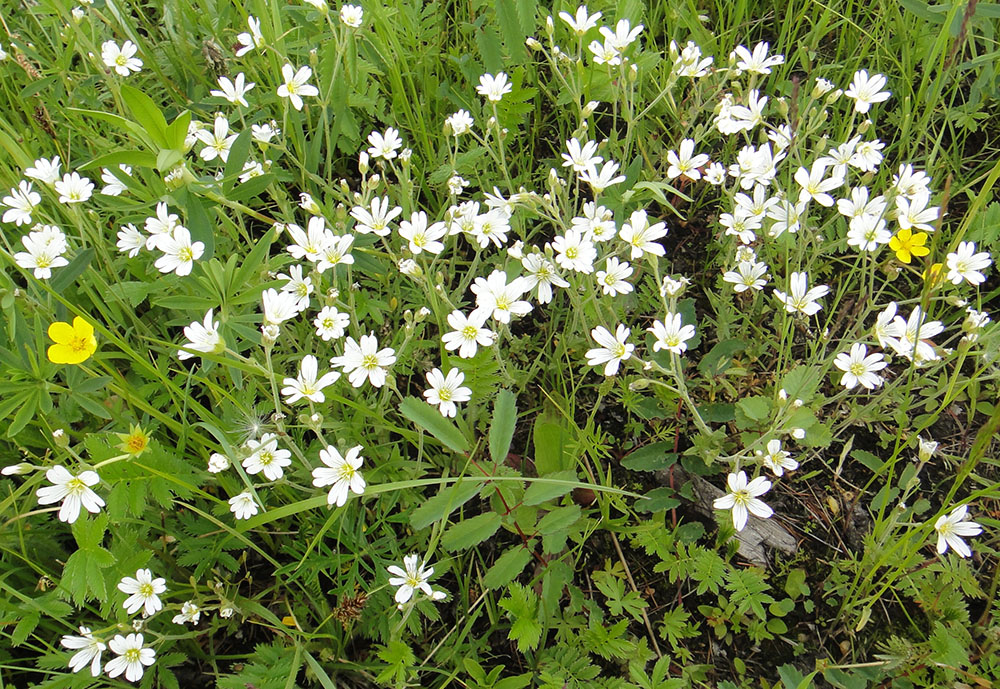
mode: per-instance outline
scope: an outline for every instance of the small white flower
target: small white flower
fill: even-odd
[[[127,191],[127,187],[109,168],[102,168],[101,180],[105,185],[101,190],[101,195],[114,196],[118,196]],[[127,176],[131,176],[132,172],[132,167],[121,163],[118,169]]]
[[[467,317],[461,311],[455,310],[447,317],[447,321],[452,331],[444,334],[441,339],[447,351],[459,350],[459,357],[464,358],[471,358],[475,355],[479,346],[487,347],[492,345],[496,336],[491,330],[483,327],[490,314],[484,311],[475,310]]]
[[[556,253],[555,258],[556,263],[565,270],[570,270],[590,275],[594,269],[593,264],[597,257],[597,250],[593,243],[579,232],[571,229],[566,231],[565,235],[558,235],[553,239],[552,246]]]
[[[146,248],[151,250],[157,248],[161,239],[169,238],[177,227],[182,227],[176,214],[169,213],[168,205],[163,202],[158,202],[156,206],[156,217],[148,217],[145,221],[144,228],[149,235],[146,241]]]
[[[186,601],[182,606],[181,612],[176,615],[172,618],[172,622],[176,624],[187,624],[185,623],[197,624],[200,618],[200,608],[192,601]]]
[[[241,47],[235,53],[237,57],[241,57],[254,48],[258,48],[262,47],[264,42],[260,29],[261,24],[259,19],[251,15],[247,20],[249,32],[244,32],[237,35],[237,40]]]
[[[694,154],[695,141],[691,139],[683,139],[679,145],[678,152],[668,151],[667,158],[669,165],[666,175],[669,180],[681,176],[696,181],[700,179],[702,175],[700,168],[710,161],[708,154]]]
[[[230,460],[225,455],[218,453],[212,453],[209,459],[207,469],[209,473],[220,473],[226,470],[230,467]]]
[[[60,177],[60,157],[56,156],[49,160],[41,158],[33,162],[34,165],[24,170],[24,175],[29,178],[34,179],[47,184],[54,184]]]
[[[590,185],[595,194],[599,194],[609,187],[625,181],[626,177],[623,175],[618,175],[619,168],[619,164],[613,161],[606,161],[599,171],[596,165],[590,166],[579,176],[580,180],[585,182]]]
[[[631,330],[619,323],[614,334],[601,325],[591,330],[591,336],[601,347],[586,351],[587,365],[596,366],[604,365],[604,376],[611,376],[617,373],[621,362],[630,358],[634,350],[634,345],[626,342]]]
[[[222,76],[218,78],[219,90],[214,90],[210,91],[210,95],[226,99],[230,103],[248,107],[248,103],[245,98],[246,93],[255,87],[255,82],[246,83],[246,78],[244,73],[240,72],[235,78],[235,80],[230,80],[228,77]]]
[[[112,68],[121,76],[127,77],[134,72],[139,72],[143,65],[143,61],[135,56],[138,50],[137,46],[131,40],[126,40],[120,49],[114,41],[109,40],[102,44],[102,59],[105,65]]]
[[[766,452],[759,451],[755,451],[756,458],[768,469],[777,476],[782,476],[785,470],[792,471],[798,468],[799,464],[796,460],[792,459],[790,453],[781,449],[781,441],[778,439],[771,439],[766,446]]]
[[[979,535],[982,531],[982,526],[974,521],[966,520],[968,505],[962,505],[953,509],[950,514],[940,516],[936,521],[934,527],[938,535],[937,546],[937,553],[944,554],[950,546],[954,551],[962,557],[971,557],[972,551],[962,538]]]
[[[313,469],[312,473],[314,486],[321,487],[332,485],[327,497],[329,507],[334,505],[341,507],[346,503],[349,491],[361,496],[366,488],[366,483],[359,469],[365,459],[359,455],[363,447],[359,445],[350,448],[344,456],[334,447],[329,445],[324,449],[320,451],[320,460],[327,466]]]
[[[585,142],[582,146],[576,138],[572,138],[566,142],[567,149],[567,153],[562,153],[563,162],[563,166],[570,166],[576,172],[584,172],[588,167],[595,166],[603,162],[603,157],[596,154],[598,144],[593,141]]]
[[[124,673],[126,680],[136,682],[142,678],[145,667],[151,665],[155,662],[155,649],[145,648],[143,634],[133,634],[127,636],[117,635],[109,642],[109,648],[119,656],[106,663],[105,670],[109,678],[114,678]]]
[[[466,402],[471,399],[471,389],[461,385],[464,381],[464,374],[458,369],[451,369],[446,376],[437,367],[426,374],[427,382],[430,388],[423,393],[428,403],[434,405],[438,405],[440,413],[446,417],[455,417],[457,412],[456,403]]]
[[[137,570],[135,577],[125,577],[118,583],[118,590],[131,595],[122,603],[128,614],[133,614],[142,609],[145,617],[151,616],[161,609],[163,605],[158,595],[167,591],[164,578],[153,578],[152,572],[147,567]]]
[[[265,325],[277,325],[301,313],[298,307],[300,300],[294,293],[282,291],[282,292],[269,288],[262,293],[262,305]]]
[[[368,335],[360,337],[360,342],[356,342],[353,337],[347,337],[345,344],[345,351],[344,355],[331,358],[331,365],[342,367],[353,387],[360,387],[366,379],[376,388],[382,387],[386,383],[387,370],[396,360],[395,351],[391,348],[385,348],[379,349],[377,340],[373,332]]]
[[[3,213],[2,221],[6,223],[14,223],[18,226],[31,223],[33,210],[41,203],[41,195],[33,190],[32,183],[22,179],[17,188],[11,188],[9,195],[3,198],[2,203],[10,208]]]
[[[269,122],[259,125],[255,124],[251,125],[251,135],[254,140],[263,143],[269,143],[273,138],[280,137],[281,131],[274,119]]]
[[[487,73],[482,75],[479,80],[479,84],[476,88],[477,93],[487,98],[492,104],[501,101],[504,95],[511,92],[513,88],[512,84],[508,82],[508,77],[504,72],[500,72],[495,76]]]
[[[199,154],[204,161],[209,162],[217,158],[226,163],[232,145],[238,136],[237,134],[229,134],[229,123],[226,117],[222,115],[216,115],[214,122],[214,128],[210,131],[203,129],[199,130],[196,135],[197,139],[206,145]]]
[[[949,271],[946,278],[957,286],[964,280],[973,285],[979,285],[986,279],[982,272],[992,264],[990,253],[984,252],[976,253],[976,246],[974,242],[963,242],[959,243],[956,251],[948,254],[946,260]]]
[[[102,642],[93,636],[89,628],[81,626],[79,629],[81,636],[64,635],[60,641],[61,645],[68,649],[77,651],[69,661],[69,666],[74,673],[78,672],[89,664],[91,669],[91,673],[94,678],[101,674],[101,654],[108,647]]]
[[[350,215],[358,222],[354,227],[355,231],[364,234],[373,233],[382,237],[388,236],[391,232],[388,224],[402,213],[402,208],[398,206],[390,207],[390,201],[388,197],[374,197],[368,209],[357,205],[352,209]]]
[[[95,471],[87,470],[74,477],[63,465],[56,465],[47,470],[45,478],[54,485],[40,488],[35,492],[40,504],[46,505],[58,502],[62,502],[58,515],[60,521],[73,524],[79,516],[81,506],[91,513],[98,513],[105,503],[90,487],[99,484],[99,476]]]
[[[303,269],[301,265],[292,265],[288,274],[278,274],[278,278],[287,281],[282,287],[282,291],[293,294],[298,299],[297,306],[298,311],[303,311],[309,306],[310,296],[315,290],[310,277],[303,277]]]
[[[790,279],[790,285],[789,294],[775,290],[774,295],[779,301],[783,303],[787,312],[792,313],[798,312],[807,316],[811,316],[817,313],[823,306],[816,301],[829,293],[829,286],[821,285],[807,289],[807,274],[803,272],[792,272]]]
[[[665,350],[682,355],[687,349],[687,341],[696,335],[694,325],[682,325],[682,315],[675,313],[667,313],[663,322],[654,320],[651,328],[646,329],[656,338],[653,347],[653,351]]]
[[[435,594],[428,582],[434,571],[433,567],[425,567],[425,563],[415,554],[411,554],[404,557],[404,569],[394,565],[388,566],[387,571],[394,576],[389,578],[389,584],[398,587],[394,597],[395,601],[401,606],[409,601],[416,590],[420,590],[426,595],[433,598]]]
[[[317,87],[307,83],[313,74],[310,67],[306,66],[296,69],[290,64],[286,63],[282,68],[282,75],[285,81],[277,90],[277,95],[282,98],[288,98],[294,108],[299,112],[303,106],[302,97],[311,97],[320,95]]]
[[[318,378],[318,361],[316,357],[310,354],[305,356],[301,361],[299,374],[297,378],[284,378],[282,383],[285,387],[281,389],[281,394],[285,396],[287,404],[293,404],[304,398],[316,403],[321,403],[325,401],[325,396],[321,390],[337,381],[340,377],[340,372],[328,371]]]
[[[773,67],[784,63],[784,57],[780,55],[767,56],[769,45],[766,41],[754,46],[753,52],[741,45],[735,49],[734,54],[737,59],[736,68],[739,72],[749,72],[764,75],[770,74]]]
[[[624,223],[619,233],[619,238],[631,247],[630,259],[635,260],[642,258],[647,253],[656,256],[665,256],[665,251],[661,244],[654,241],[663,237],[668,233],[665,223],[661,222],[650,225],[646,210],[637,210],[631,214],[628,222]]]
[[[605,270],[597,271],[596,278],[605,295],[612,296],[631,293],[633,289],[632,284],[627,280],[633,273],[633,269],[628,262],[620,261],[616,257],[611,257],[606,260]]]
[[[316,328],[316,334],[326,341],[343,337],[350,322],[350,318],[349,314],[341,312],[334,306],[325,306],[318,314],[313,323]]]
[[[237,520],[242,520],[249,519],[254,516],[259,512],[259,508],[251,493],[248,491],[235,496],[228,501],[231,511]],[[174,620],[176,623],[177,619],[175,616]]]
[[[847,389],[851,389],[860,384],[864,388],[871,390],[882,385],[884,379],[875,372],[886,368],[887,363],[881,353],[875,353],[868,355],[866,346],[861,343],[853,343],[849,352],[840,352],[834,360],[834,365],[839,369],[844,372],[840,382]]]
[[[194,261],[200,258],[204,252],[204,245],[201,241],[192,242],[188,229],[182,226],[175,228],[171,236],[158,237],[157,248],[165,254],[154,262],[155,267],[161,272],[166,273],[173,272],[180,276],[185,276],[191,273]]]
[[[561,11],[558,16],[561,20],[565,22],[573,32],[582,37],[588,31],[596,27],[599,21],[602,16],[602,12],[598,11],[591,15],[588,11],[586,5],[582,5],[577,8],[575,15],[571,15],[565,11]]]
[[[15,253],[14,258],[18,266],[27,269],[33,269],[35,279],[49,279],[53,268],[68,266],[68,260],[62,255],[67,249],[67,242],[63,232],[54,226],[36,225],[36,231],[31,232],[21,240],[26,251]]]
[[[760,476],[748,482],[744,470],[737,473],[729,473],[727,479],[729,491],[726,495],[716,499],[713,503],[714,509],[732,510],[733,523],[737,531],[742,531],[748,520],[749,514],[765,519],[773,515],[773,510],[758,497],[770,490],[771,482],[764,477]]]
[[[283,467],[291,465],[291,451],[284,449],[279,449],[277,443],[277,436],[272,433],[264,433],[260,441],[252,440],[248,441],[247,446],[253,453],[241,462],[247,473],[252,475],[263,472],[264,476],[271,481],[275,481],[283,477]]]
[[[182,345],[188,350],[194,350],[198,352],[218,354],[225,351],[226,344],[218,331],[219,323],[213,320],[213,309],[209,309],[202,322],[193,322],[184,328],[184,334],[188,341]],[[195,356],[191,351],[178,350],[178,358],[183,361]]]
[[[54,186],[56,191],[59,195],[59,202],[67,204],[82,203],[91,198],[94,187],[93,183],[87,178],[81,176],[76,172],[71,172],[64,175],[61,181],[57,181]]]
[[[502,323],[509,323],[512,315],[524,315],[532,310],[532,306],[529,302],[521,300],[521,296],[528,290],[528,283],[524,277],[516,277],[508,284],[506,274],[500,270],[495,270],[485,279],[477,276],[470,289],[476,296],[476,308],[473,313],[492,315],[495,320]]]
[[[461,109],[447,118],[444,123],[446,130],[456,137],[469,132],[474,124],[474,120],[468,111]]]
[[[399,131],[392,127],[388,127],[384,134],[374,131],[370,133],[367,139],[370,146],[367,150],[368,154],[373,158],[382,158],[386,160],[391,160],[397,157],[397,152],[403,144],[402,140],[399,136]]]
[[[363,21],[363,11],[362,7],[356,5],[346,4],[341,8],[339,15],[341,22],[347,26],[354,29],[360,28]]]
[[[426,213],[422,211],[412,213],[410,220],[404,220],[399,223],[399,233],[401,237],[409,242],[409,249],[414,254],[419,254],[424,251],[434,254],[440,254],[445,245],[440,241],[448,232],[446,225],[442,222],[436,222],[428,226],[428,219]]]
[[[925,462],[929,461],[937,450],[939,444],[935,441],[925,439],[917,435],[918,445],[918,457],[921,462]]]
[[[882,90],[887,82],[886,77],[880,74],[874,74],[870,78],[866,70],[859,70],[854,73],[853,80],[844,94],[855,101],[855,111],[863,114],[869,112],[871,104],[885,101],[891,96],[890,92]]]
[[[621,19],[616,24],[614,32],[607,27],[600,27],[599,31],[604,38],[606,43],[619,52],[624,52],[638,37],[644,28],[641,24],[633,28],[628,19]]]
[[[736,293],[741,293],[749,289],[761,291],[766,284],[765,276],[769,267],[762,262],[739,261],[734,271],[729,271],[724,273],[723,278],[725,282],[733,284],[733,288]]]

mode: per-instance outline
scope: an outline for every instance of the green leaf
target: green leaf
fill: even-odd
[[[735,354],[744,351],[746,347],[746,343],[738,339],[728,339],[719,342],[702,358],[697,367],[700,372],[707,377],[718,376],[731,366]]]
[[[539,504],[568,493],[578,486],[578,482],[575,471],[567,470],[544,475],[546,476],[540,478],[559,482],[555,483],[544,481],[533,481],[526,490],[521,504],[530,506]]]
[[[655,471],[665,469],[677,461],[677,454],[671,451],[674,447],[672,442],[661,441],[649,444],[630,453],[622,460],[622,466],[635,471]]]
[[[268,257],[270,247],[273,242],[275,236],[276,230],[272,227],[260,238],[247,255],[241,262],[235,274],[232,282],[233,286],[239,288],[250,283],[251,279]]]
[[[444,548],[450,551],[463,550],[473,546],[491,537],[499,529],[502,520],[501,515],[495,512],[488,512],[462,521],[453,525],[442,535],[441,543]]]
[[[214,229],[201,199],[196,195],[188,193],[185,204],[187,216],[186,225],[190,232],[192,241],[201,241],[204,245],[204,252],[199,261],[207,261],[212,257],[214,250]]]
[[[582,513],[580,506],[573,504],[557,508],[549,512],[540,520],[536,526],[538,533],[545,535],[566,529],[580,519]]]
[[[488,589],[495,590],[509,583],[522,572],[524,568],[532,558],[531,544],[529,541],[529,546],[517,545],[508,550],[496,560],[483,577],[483,583]]]
[[[77,277],[85,271],[90,264],[95,254],[94,248],[86,248],[78,253],[69,263],[69,264],[55,272],[49,283],[54,292],[60,293],[67,287],[74,282]]]
[[[533,429],[534,461],[536,469],[539,474],[547,474],[572,468],[574,460],[567,447],[570,434],[561,422],[561,418],[546,406],[541,414],[536,417]]]
[[[224,169],[223,178],[225,180],[224,189],[227,193],[235,186],[238,176],[242,173],[243,167],[249,155],[250,147],[252,143],[251,134],[249,127],[239,134],[232,144]]]
[[[963,668],[968,666],[970,661],[968,651],[968,635],[959,630],[956,626],[946,626],[938,621],[934,621],[934,631],[928,640],[932,653],[930,658],[932,662],[957,668]],[[965,637],[963,640],[956,637],[960,634]]]
[[[466,454],[469,450],[469,443],[456,426],[445,418],[433,407],[425,402],[412,397],[408,397],[402,401],[399,407],[401,413],[408,419],[428,432],[447,447],[457,453]]]
[[[885,464],[884,461],[872,453],[864,450],[855,450],[851,452],[851,457],[869,469],[874,472],[880,471]]]
[[[517,418],[516,397],[513,393],[507,390],[502,390],[498,395],[494,404],[494,411],[493,418],[489,433],[489,447],[492,461],[500,465],[506,460],[515,428]]]
[[[80,167],[86,169],[104,167],[115,167],[121,164],[138,167],[147,168],[154,168],[156,164],[157,158],[154,154],[142,151],[116,151],[96,157]]]
[[[508,616],[513,620],[508,634],[509,639],[517,642],[518,650],[522,653],[536,648],[541,639],[542,625],[538,618],[538,597],[531,589],[515,582],[510,584],[508,596],[500,600],[497,605],[507,611]]]
[[[503,70],[504,66],[499,36],[491,26],[487,25],[479,28],[476,32],[475,39],[486,71],[494,75],[498,72]]]
[[[761,396],[746,397],[737,402],[737,410],[742,413],[749,419],[753,421],[763,421],[769,418],[771,414],[772,404],[770,400]]]
[[[816,390],[822,379],[820,367],[801,365],[793,368],[782,378],[781,386],[786,392],[790,400],[800,399],[804,402],[809,402],[815,394]]]
[[[412,511],[410,518],[411,527],[416,530],[420,530],[439,520],[443,519],[478,494],[483,484],[473,482],[467,483],[457,483],[453,485],[443,486],[437,494]]]
[[[166,135],[167,125],[166,119],[156,104],[144,93],[128,85],[122,85],[121,90],[122,98],[137,123],[144,128],[154,143],[161,148],[170,148]]]
[[[191,111],[185,110],[176,117],[165,130],[165,136],[168,148],[180,151],[184,150],[184,144],[191,119]]]

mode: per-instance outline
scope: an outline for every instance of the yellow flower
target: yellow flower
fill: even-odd
[[[914,233],[909,229],[901,229],[897,234],[890,239],[889,246],[891,250],[895,252],[897,259],[904,263],[909,264],[912,257],[920,257],[928,255],[931,251],[925,246],[927,239],[927,233],[923,232]]]
[[[72,325],[64,322],[53,322],[48,329],[48,335],[56,343],[48,348],[47,355],[50,361],[57,364],[79,364],[88,359],[96,351],[97,345],[93,326],[82,318],[75,317]]]
[[[943,264],[938,262],[931,265],[931,267],[922,273],[922,278],[929,283],[932,288],[936,288],[942,281],[944,274],[942,270]]]
[[[143,453],[147,448],[150,441],[150,437],[148,433],[138,425],[130,425],[130,432],[127,434],[116,434],[121,442],[117,447],[128,454],[137,457]]]

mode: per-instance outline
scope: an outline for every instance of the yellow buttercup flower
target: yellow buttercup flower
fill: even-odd
[[[890,239],[889,246],[891,250],[895,252],[897,259],[904,263],[910,264],[912,257],[920,257],[928,255],[931,251],[925,246],[928,236],[926,232],[920,232],[914,233],[909,229],[902,229]]]
[[[128,434],[116,434],[121,442],[117,447],[126,453],[134,457],[141,455],[148,447],[150,440],[149,434],[142,427],[132,424]]]
[[[50,361],[57,364],[79,364],[88,359],[96,351],[97,345],[93,326],[82,318],[75,317],[72,325],[65,322],[53,322],[48,329],[48,335],[55,343],[48,348],[47,355]]]

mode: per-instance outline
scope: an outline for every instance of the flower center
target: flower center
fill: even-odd
[[[478,335],[478,329],[471,325],[467,325],[461,329],[461,333],[464,339],[472,341],[476,339]]]
[[[67,344],[75,353],[87,352],[89,343],[87,338],[80,336],[78,336],[71,339]]]
[[[376,355],[370,354],[362,356],[362,360],[361,367],[367,370],[373,370],[379,367]]]
[[[81,479],[74,477],[68,481],[65,485],[67,492],[71,495],[79,495],[86,491],[87,487]]]
[[[444,387],[438,390],[438,396],[441,401],[446,402],[451,400],[453,395],[451,389]]]
[[[155,591],[151,583],[142,583],[139,587],[138,592],[141,596],[145,598],[149,598],[155,595]]]
[[[265,450],[265,451],[260,452],[258,459],[259,463],[264,466],[270,465],[274,460],[274,454],[270,451]]]
[[[853,362],[849,367],[850,372],[857,377],[861,376],[867,372],[866,366],[861,362]]]
[[[626,353],[626,348],[624,344],[618,343],[612,350],[612,352],[616,358],[622,358]]]
[[[183,262],[189,262],[193,261],[193,252],[190,247],[186,247],[179,250],[178,255],[178,259]]]
[[[140,649],[134,648],[129,648],[121,655],[128,663],[139,663],[141,656]]]

